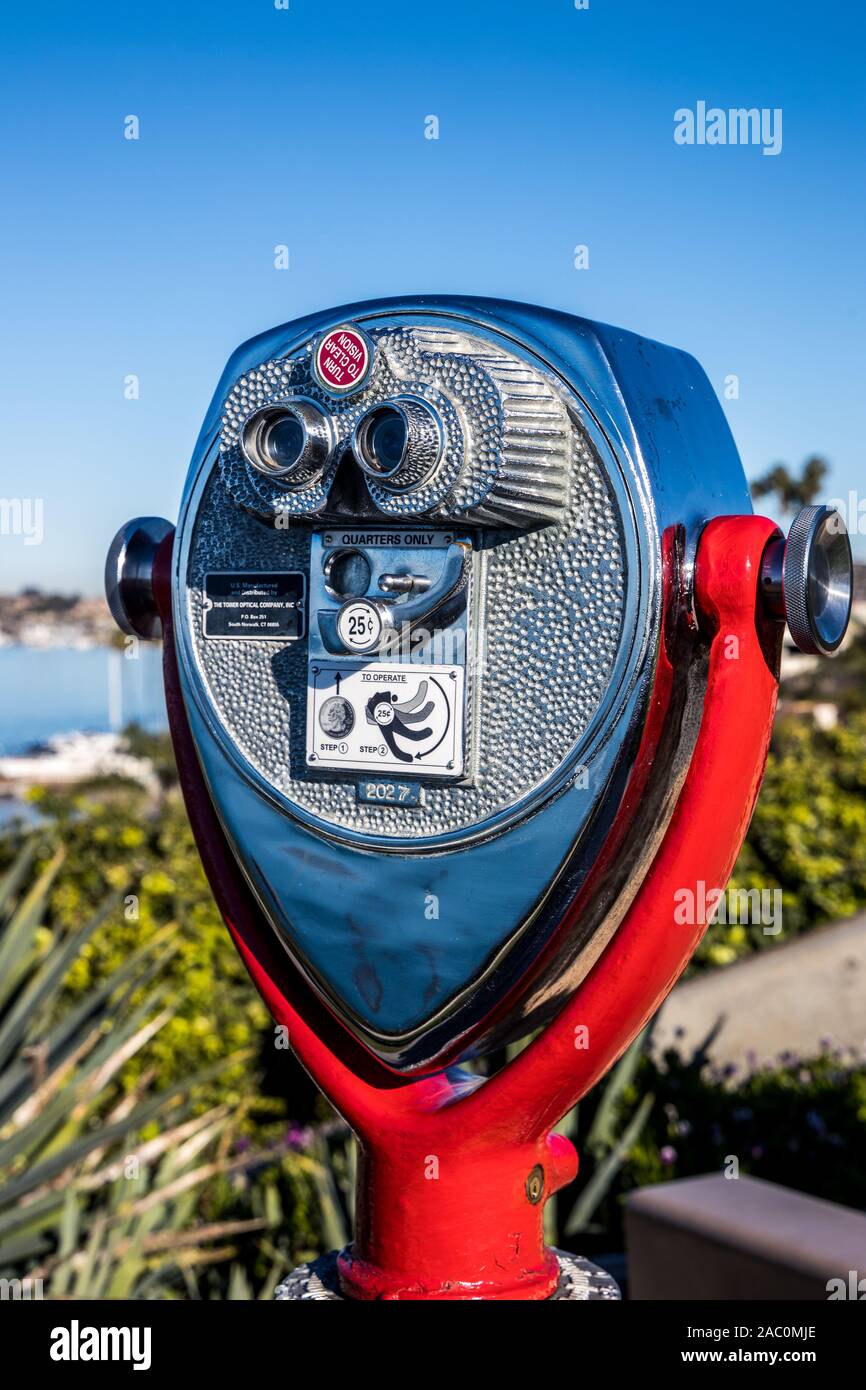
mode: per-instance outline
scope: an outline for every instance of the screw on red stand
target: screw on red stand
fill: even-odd
[[[122,528],[108,558],[107,585],[113,614],[125,631],[163,638],[168,715],[184,795],[204,867],[237,949],[292,1049],[359,1138],[356,1227],[351,1247],[288,1279],[281,1296],[370,1299],[537,1299],[617,1296],[606,1275],[544,1245],[544,1202],[577,1175],[577,1154],[555,1124],[600,1079],[656,1010],[696,948],[707,922],[699,911],[685,928],[673,916],[682,889],[725,885],[747,828],[765,766],[775,705],[784,619],[803,649],[832,653],[842,641],[851,603],[851,555],[841,518],[828,508],[807,508],[784,541],[773,522],[752,516],[746,480],[721,410],[700,367],[685,354],[603,325],[503,301],[428,298],[364,303],[288,324],[238,349],[221,379],[192,461],[177,529],[150,517]],[[520,1038],[529,1045],[487,1079],[467,1064]]]

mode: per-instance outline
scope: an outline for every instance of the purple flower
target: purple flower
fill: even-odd
[[[677,1159],[677,1153],[676,1149],[669,1145],[661,1147],[660,1156],[662,1163],[669,1166],[674,1164]]]
[[[677,1134],[683,1137],[687,1137],[691,1133],[692,1127],[691,1123],[687,1120],[680,1120],[676,1126]]]
[[[292,1125],[285,1134],[284,1141],[287,1147],[297,1151],[301,1151],[308,1147],[312,1136],[309,1128],[296,1125]]]

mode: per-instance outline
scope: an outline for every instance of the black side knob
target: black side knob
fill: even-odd
[[[145,639],[157,639],[163,634],[153,590],[153,566],[160,544],[175,528],[163,518],[145,517],[135,519],[122,526],[113,539],[106,561],[105,574],[106,597],[112,616],[122,632]]]

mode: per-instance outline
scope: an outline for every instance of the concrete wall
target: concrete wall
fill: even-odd
[[[743,1064],[749,1051],[756,1052],[760,1061],[775,1059],[786,1048],[804,1056],[818,1052],[822,1037],[831,1037],[835,1046],[866,1047],[866,914],[844,923],[814,930],[791,943],[770,948],[761,955],[715,970],[676,987],[658,1015],[653,1038],[657,1047],[675,1047],[686,1057],[720,1017],[725,1021],[709,1053],[715,1062]],[[676,1038],[678,1028],[685,1029],[685,1038]]]
[[[866,1214],[749,1177],[727,1179],[719,1173],[641,1188],[627,1199],[626,1239],[631,1300],[791,1300],[866,1299]]]

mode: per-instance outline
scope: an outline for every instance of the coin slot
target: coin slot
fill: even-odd
[[[326,559],[323,567],[324,581],[326,590],[331,597],[338,600],[344,600],[366,594],[369,588],[372,571],[370,561],[364,553],[357,549],[341,549],[332,552]]]

